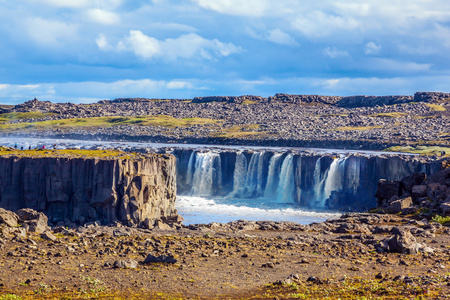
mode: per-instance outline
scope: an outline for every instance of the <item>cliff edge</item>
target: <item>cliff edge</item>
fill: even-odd
[[[136,154],[116,151],[90,150],[23,150],[0,149],[0,207],[14,211],[23,208],[30,208],[46,214],[51,223],[58,224],[62,222],[67,226],[74,223],[78,225],[96,221],[102,224],[108,224],[119,221],[126,225],[150,228],[160,220],[169,220],[177,217],[175,208],[176,190],[176,170],[175,157],[170,155]]]

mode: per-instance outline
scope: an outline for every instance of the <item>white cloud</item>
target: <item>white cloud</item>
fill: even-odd
[[[378,45],[371,41],[372,42],[368,42],[365,46],[365,51],[364,51],[366,55],[375,55],[379,53],[382,47],[380,46],[382,45]]]
[[[398,61],[390,59],[382,58],[377,58],[369,60],[368,69],[385,71],[394,72],[420,72],[429,71],[432,66],[431,64],[421,64],[413,62],[406,62]]]
[[[349,53],[346,51],[336,49],[336,47],[332,46],[334,47],[328,47],[323,50],[324,55],[328,56],[332,58],[346,57],[350,57]]]
[[[99,49],[107,51],[108,50],[113,50],[114,48],[108,42],[105,35],[102,33],[100,33],[95,41]]]
[[[270,7],[270,0],[248,0],[244,1],[238,0],[213,0],[215,1],[207,0],[193,0],[191,1],[203,8],[215,11],[220,13],[227,14],[243,16],[261,16],[267,14],[267,8]]]
[[[94,21],[95,22],[108,25],[120,23],[120,16],[116,13],[100,9],[89,9],[87,13],[90,19]]]
[[[156,39],[152,37],[147,36],[138,30],[130,30],[129,35],[130,36],[125,39],[125,43],[120,44],[120,48],[128,49],[127,48],[128,45],[129,50],[133,51],[136,55],[146,59],[149,59],[161,53],[160,42]]]
[[[277,28],[270,31],[267,37],[267,41],[268,40],[275,43],[283,45],[289,45],[294,46],[292,45],[297,45],[296,41],[288,34]]]
[[[69,24],[62,22],[50,20],[39,18],[34,18],[27,20],[26,24],[28,33],[28,34],[32,40],[39,44],[46,46],[56,46],[68,41],[71,41],[78,36],[78,25]]]
[[[166,84],[166,87],[169,89],[184,89],[189,88],[189,89],[193,88],[193,85],[191,83],[183,81],[171,81]]]
[[[344,30],[356,30],[359,26],[359,22],[351,17],[346,18],[342,16],[331,14],[316,10],[311,12],[304,15],[300,15],[293,20],[291,24],[293,28],[299,31],[306,36],[311,37],[323,37],[331,35],[332,33]]]
[[[169,38],[165,40],[161,40],[145,35],[141,30],[130,30],[129,35],[118,43],[116,49],[119,51],[131,51],[137,56],[144,59],[161,58],[172,60],[179,58],[191,58],[197,56],[208,59],[213,59],[216,57],[225,57],[235,53],[239,53],[242,49],[230,43],[223,43],[216,39],[210,40],[204,38],[194,33],[183,35],[177,38]],[[111,49],[109,44],[108,44],[104,35],[100,35],[96,41],[98,47],[103,50]]]

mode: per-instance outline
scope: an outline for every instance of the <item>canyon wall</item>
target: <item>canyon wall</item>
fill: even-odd
[[[134,225],[147,227],[151,227],[157,219],[162,219],[176,215],[175,205],[176,191],[176,167],[175,158],[171,155],[146,155],[140,159],[107,159],[93,158],[0,156],[0,207],[14,211],[23,208],[31,208],[44,213],[49,217],[49,221],[55,224],[59,222],[83,224],[92,221],[100,221],[103,225],[118,221],[130,226]]]

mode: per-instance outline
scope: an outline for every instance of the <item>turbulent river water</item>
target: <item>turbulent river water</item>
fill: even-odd
[[[254,220],[289,221],[305,224],[339,217],[340,211],[359,210],[374,206],[375,202],[374,195],[379,178],[399,179],[417,171],[430,172],[430,166],[410,159],[399,159],[398,156],[386,157],[385,153],[373,151],[351,151],[328,149],[316,149],[257,147],[138,143],[130,142],[114,142],[11,137],[2,137],[0,141],[0,145],[37,148],[44,145],[48,148],[55,144],[59,148],[103,149],[110,148],[127,150],[152,148],[156,151],[167,151],[177,156],[177,184],[178,188],[177,203],[178,212],[185,218],[184,224],[219,222],[227,222],[241,219]]]

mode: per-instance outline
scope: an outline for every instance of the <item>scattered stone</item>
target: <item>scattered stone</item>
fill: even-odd
[[[40,234],[41,238],[45,239],[46,240],[55,241],[57,240],[56,236],[54,236],[51,232],[47,231]]]
[[[113,263],[113,268],[118,268],[133,269],[137,268],[138,264],[138,262],[132,259],[128,259],[130,260],[118,260]]]
[[[163,255],[157,257],[150,254],[149,254],[144,261],[143,264],[158,263],[163,263],[174,264],[178,261],[174,258],[169,256]]]

